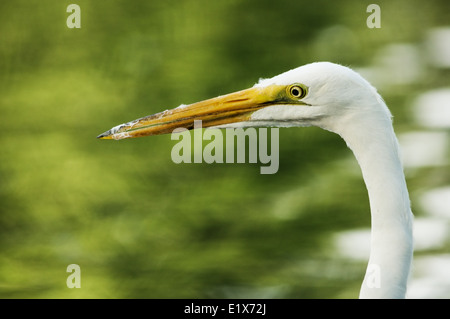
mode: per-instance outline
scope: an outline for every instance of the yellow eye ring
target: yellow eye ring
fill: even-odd
[[[297,99],[301,99],[306,96],[307,92],[307,88],[301,85],[296,84],[288,87],[288,92],[291,97]]]

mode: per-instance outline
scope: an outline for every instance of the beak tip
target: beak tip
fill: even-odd
[[[107,131],[97,136],[97,139],[111,139],[111,134],[110,130],[108,131]]]

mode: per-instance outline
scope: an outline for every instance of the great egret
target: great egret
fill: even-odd
[[[369,197],[371,216],[371,245],[369,261],[360,293],[360,298],[404,298],[412,259],[412,227],[413,217],[410,207],[410,201],[399,153],[398,143],[392,125],[391,114],[385,103],[374,87],[357,73],[347,67],[327,62],[316,62],[296,68],[269,79],[262,79],[251,88],[241,91],[180,107],[145,117],[117,126],[97,137],[103,139],[120,139],[168,133],[179,127],[192,129],[194,120],[203,120],[203,127],[278,127],[317,126],[338,134],[342,137],[353,152],[360,166]]]

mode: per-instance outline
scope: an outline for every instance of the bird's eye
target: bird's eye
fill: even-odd
[[[288,88],[288,92],[291,97],[298,99],[300,99],[306,96],[307,90],[305,87],[298,85],[293,85]]]

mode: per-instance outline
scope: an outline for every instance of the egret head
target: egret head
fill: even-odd
[[[268,79],[262,79],[251,88],[211,99],[179,107],[119,125],[97,137],[104,139],[118,139],[169,133],[180,127],[191,129],[195,120],[202,120],[203,127],[279,127],[304,126],[314,125],[341,134],[341,130],[347,126],[349,121],[357,121],[367,117],[371,117],[373,113],[378,114],[385,118],[390,118],[390,113],[373,87],[357,73],[346,67],[328,62],[317,62],[294,69]]]

